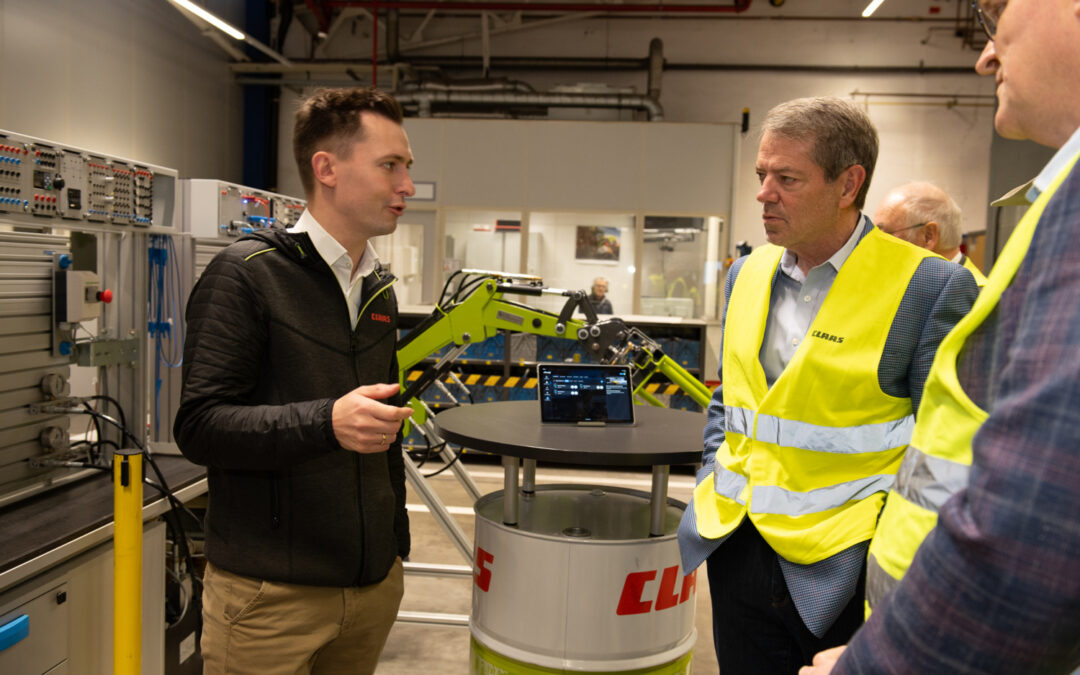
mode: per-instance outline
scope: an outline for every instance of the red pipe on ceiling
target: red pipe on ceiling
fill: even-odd
[[[321,31],[326,31],[329,25],[327,16],[323,13],[322,6],[323,3],[316,0],[305,0],[305,3],[308,8],[314,15]]]

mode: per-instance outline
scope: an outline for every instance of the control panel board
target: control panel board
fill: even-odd
[[[181,198],[182,230],[200,239],[230,239],[262,229],[282,229],[290,227],[296,223],[306,207],[306,200],[211,179],[183,179],[181,183]]]
[[[0,129],[0,219],[21,224],[75,228],[75,224],[49,221],[78,221],[81,229],[141,228],[157,232],[173,232],[177,174],[175,170],[137,162],[6,131]]]

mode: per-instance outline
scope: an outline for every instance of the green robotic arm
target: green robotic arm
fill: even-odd
[[[661,402],[646,391],[645,386],[654,374],[659,373],[683,390],[696,403],[704,409],[708,407],[712,397],[712,391],[670,357],[663,352],[661,345],[636,328],[628,327],[619,319],[611,319],[621,327],[616,333],[617,355],[611,362],[627,362],[635,366],[633,372],[635,388],[634,393],[643,400],[655,406],[664,406]]]
[[[442,298],[432,314],[398,343],[399,380],[404,392],[404,399],[414,408],[413,423],[423,424],[428,414],[418,397],[426,388],[446,374],[455,358],[470,344],[494,336],[501,329],[544,336],[577,339],[589,355],[600,363],[627,363],[633,366],[635,393],[641,400],[657,406],[664,405],[644,389],[653,374],[659,372],[684,391],[703,408],[708,406],[712,392],[661,350],[660,345],[636,328],[627,327],[621,319],[613,318],[600,321],[585,292],[546,288],[539,277],[507,273],[464,270],[457,292],[445,302]],[[565,296],[567,301],[559,315],[504,299],[505,294]],[[408,372],[420,362],[451,344],[456,345],[411,383],[406,382]],[[577,308],[585,314],[585,320],[571,318]]]
[[[568,291],[544,288],[538,278],[496,273],[463,271],[467,274],[483,274],[487,276],[459,302],[439,305],[430,316],[398,343],[398,361],[402,376],[416,364],[450,344],[460,347],[492,337],[501,329],[555,337],[574,337],[587,324],[569,317],[577,306],[581,306],[587,315],[592,308],[582,291]],[[567,308],[559,315],[508,301],[503,296],[507,293],[531,295],[554,294],[568,296]],[[592,322],[596,323],[596,313],[592,310]]]

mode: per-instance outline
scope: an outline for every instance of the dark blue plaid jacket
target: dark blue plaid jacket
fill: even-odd
[[[954,495],[940,511],[939,524],[924,541],[902,581],[853,640],[833,673],[1069,673],[1080,664],[1080,163],[1048,202],[1026,256],[1010,287],[1003,294],[997,310],[968,341],[957,364],[963,390],[990,415],[973,439],[973,465],[968,488]]]

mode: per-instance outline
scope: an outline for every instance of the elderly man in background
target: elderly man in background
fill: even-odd
[[[593,282],[588,298],[592,303],[597,313],[602,314],[612,314],[613,312],[611,301],[606,295],[609,288],[609,280],[604,277],[596,277]]]
[[[879,205],[874,215],[874,222],[880,230],[933,252],[949,260],[965,267],[971,272],[980,288],[985,285],[986,278],[974,263],[961,251],[962,233],[962,216],[960,208],[944,190],[928,182],[911,182],[891,190]]]

